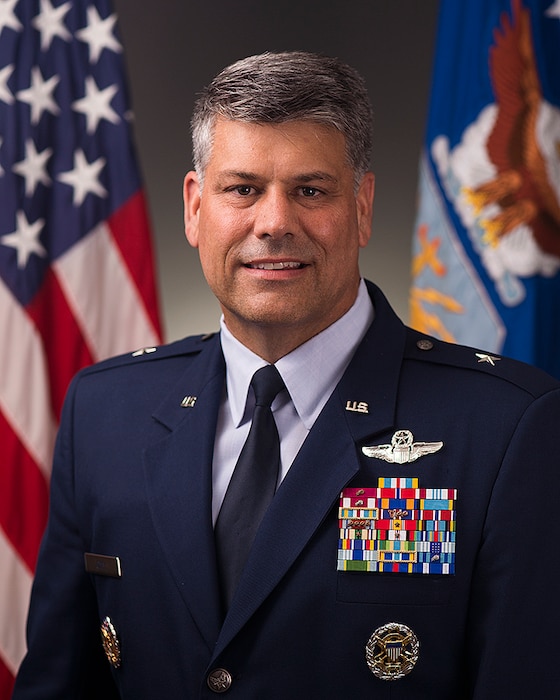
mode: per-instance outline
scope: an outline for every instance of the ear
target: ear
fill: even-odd
[[[199,179],[196,171],[189,171],[184,178],[183,192],[185,235],[190,245],[196,248],[198,247],[199,219],[199,215],[201,200],[201,195]]]
[[[359,243],[360,247],[365,247],[369,241],[371,234],[373,211],[373,207],[375,184],[375,175],[371,172],[366,172],[360,184],[356,198],[359,239]]]

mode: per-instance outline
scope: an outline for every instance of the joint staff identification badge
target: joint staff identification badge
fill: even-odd
[[[341,494],[339,512],[338,570],[343,571],[436,574],[455,574],[456,502],[457,489],[433,489],[419,488],[418,478],[382,478],[378,480],[378,488],[345,488]]]
[[[366,648],[366,661],[369,668],[374,675],[380,679],[389,681],[401,679],[412,671],[418,659],[420,643],[414,632],[408,626],[398,623],[389,623],[375,630],[368,641]]]

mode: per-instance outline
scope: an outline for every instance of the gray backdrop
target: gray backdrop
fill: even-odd
[[[167,340],[217,329],[220,309],[207,288],[199,266],[197,253],[187,245],[183,234],[181,192],[184,173],[192,167],[188,127],[194,96],[221,68],[239,58],[267,50],[303,49],[335,55],[357,67],[367,80],[375,112],[373,170],[376,175],[376,197],[372,239],[361,260],[362,273],[380,285],[404,321],[407,317],[407,301],[410,277],[410,247],[414,221],[418,162],[426,123],[437,16],[438,0],[284,0],[280,2],[219,0],[114,0],[125,50],[133,106],[135,114],[135,137],[146,186],[154,232],[165,335]]]

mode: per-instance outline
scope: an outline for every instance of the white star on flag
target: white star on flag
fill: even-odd
[[[98,176],[105,165],[106,159],[102,157],[89,164],[82,149],[77,149],[74,154],[74,169],[60,174],[57,179],[74,188],[73,201],[74,206],[80,206],[83,202],[88,193],[96,194],[100,197],[106,197],[108,193],[98,180]]]
[[[12,74],[14,69],[14,65],[10,64],[1,69],[0,70],[0,100],[8,104],[12,104],[14,101],[13,95],[9,89],[7,83]]]
[[[81,40],[89,44],[90,58],[90,63],[96,63],[101,53],[104,48],[117,52],[122,52],[122,47],[113,34],[113,30],[117,20],[116,14],[112,14],[103,21],[95,7],[89,7],[87,11],[88,25],[83,29],[76,32],[76,36]]]
[[[560,19],[560,0],[555,0],[553,4],[546,10],[545,15],[549,17],[556,18]]]
[[[32,24],[41,34],[41,48],[44,52],[48,50],[54,37],[58,37],[66,41],[72,40],[72,35],[64,25],[63,22],[65,16],[71,8],[71,3],[67,2],[55,9],[49,0],[41,0],[41,6],[40,13],[33,19]]]
[[[26,140],[26,156],[24,160],[13,165],[13,171],[25,178],[25,192],[26,196],[32,196],[39,181],[44,185],[49,185],[51,181],[46,171],[46,164],[53,152],[53,148],[47,148],[40,153],[37,152],[34,142],[30,139]]]
[[[20,31],[23,27],[15,15],[14,8],[18,1],[19,0],[3,0],[0,3],[0,36],[4,28],[10,28],[16,31]]]
[[[99,90],[92,76],[88,76],[85,81],[86,96],[72,103],[72,108],[86,116],[87,124],[87,132],[91,134],[94,133],[101,119],[105,119],[113,124],[117,124],[120,120],[118,114],[111,108],[110,103],[115,94],[118,92],[118,87],[114,85],[108,87],[103,90]]]
[[[38,124],[43,112],[47,110],[56,116],[60,112],[59,108],[52,95],[53,92],[60,80],[59,76],[55,75],[47,80],[44,79],[39,68],[36,66],[31,69],[31,86],[24,90],[19,91],[17,94],[18,99],[31,105],[31,123],[34,125]]]
[[[4,245],[14,248],[17,252],[17,262],[18,268],[25,268],[30,255],[34,253],[41,257],[46,257],[46,251],[39,240],[39,235],[46,222],[42,219],[37,219],[32,225],[27,219],[24,211],[18,211],[16,215],[17,227],[15,232],[0,237],[0,242]]]

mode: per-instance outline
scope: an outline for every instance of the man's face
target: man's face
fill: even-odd
[[[353,172],[347,162],[344,136],[335,129],[303,121],[295,121],[277,125],[265,125],[218,119],[212,152],[205,174],[203,192],[194,171],[185,177],[185,219],[188,242],[199,250],[202,267],[208,283],[221,305],[226,324],[235,336],[250,347],[253,334],[281,334],[292,349],[330,325],[348,310],[355,300],[359,282],[358,253],[370,237],[373,190],[373,174],[367,174],[355,195]]]

